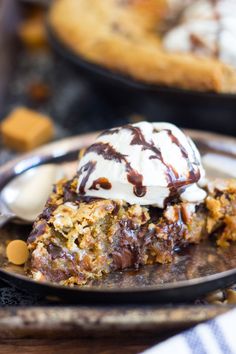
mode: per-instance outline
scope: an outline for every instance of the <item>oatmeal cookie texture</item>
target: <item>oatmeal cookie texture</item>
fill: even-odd
[[[162,263],[171,262],[177,249],[199,242],[206,237],[213,234],[219,246],[226,246],[235,239],[236,207],[236,186],[235,182],[216,181],[209,184],[208,195],[205,202],[197,205],[177,201],[166,206],[164,210],[153,207],[145,207],[138,205],[130,205],[125,202],[87,197],[81,197],[76,193],[77,185],[77,178],[70,181],[62,180],[56,185],[43,212],[35,222],[32,232],[28,239],[28,246],[30,253],[30,259],[27,266],[30,274],[35,280],[45,280],[66,285],[85,284],[88,280],[97,278],[112,271],[129,267],[138,267],[145,264]]]
[[[236,72],[233,66],[226,64],[217,57],[198,56],[194,51],[185,53],[180,50],[168,51],[163,48],[163,28],[170,26],[166,22],[170,1],[164,0],[109,0],[105,1],[95,0],[56,0],[52,5],[49,19],[52,29],[63,43],[80,56],[89,61],[115,71],[129,76],[140,81],[152,84],[158,84],[202,91],[227,92],[236,92]]]

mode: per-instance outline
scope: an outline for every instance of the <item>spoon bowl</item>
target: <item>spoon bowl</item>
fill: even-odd
[[[0,195],[1,207],[1,213],[0,224],[2,225],[11,219],[16,222],[25,223],[32,223],[41,212],[52,189],[52,185],[57,181],[66,175],[60,165],[54,164],[45,164],[30,169],[17,176],[8,183],[3,189]]]

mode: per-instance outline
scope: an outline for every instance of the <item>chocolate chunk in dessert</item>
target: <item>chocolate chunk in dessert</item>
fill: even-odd
[[[65,256],[65,253],[61,247],[54,244],[49,244],[47,247],[48,252],[51,256],[53,260],[59,258],[61,258]]]
[[[77,194],[71,187],[71,185],[72,181],[70,180],[64,184],[63,187],[63,199],[65,203],[68,202],[73,202],[77,200]]]
[[[53,212],[57,207],[56,205],[50,205],[44,209],[40,216],[40,218],[45,219],[46,221],[50,221],[49,220]]]
[[[38,237],[44,234],[45,230],[46,230],[47,222],[43,219],[40,223],[36,224],[35,228],[33,229],[28,238],[27,242],[30,243],[34,242]]]

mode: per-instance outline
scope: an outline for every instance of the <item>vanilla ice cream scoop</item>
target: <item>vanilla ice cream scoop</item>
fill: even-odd
[[[200,202],[205,198],[206,194],[197,184],[200,179],[204,178],[205,173],[201,164],[200,155],[197,149],[191,140],[180,130],[176,126],[166,123],[155,123],[141,122],[136,124],[124,126],[108,130],[101,134],[96,140],[94,144],[87,148],[83,156],[79,162],[78,171],[78,193],[85,196],[98,197],[108,199],[121,199],[131,204],[150,205],[157,206],[161,208],[165,206],[167,200],[174,198],[183,196],[182,200],[193,202]]]
[[[163,38],[163,45],[166,50],[172,52],[191,52],[198,55],[209,57],[217,57],[227,64],[229,64],[236,67],[236,2],[233,0],[218,0],[214,1],[210,0],[198,0],[189,5],[183,12],[179,25],[171,29]]]

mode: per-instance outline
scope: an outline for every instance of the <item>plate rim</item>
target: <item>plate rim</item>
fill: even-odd
[[[236,281],[236,268],[221,272],[198,278],[195,278],[187,280],[182,280],[171,283],[164,283],[156,285],[137,288],[129,288],[131,287],[121,288],[98,287],[94,286],[93,287],[85,286],[67,286],[45,281],[37,281],[25,275],[17,274],[10,272],[5,270],[0,267],[0,273],[14,278],[26,283],[36,284],[45,288],[53,288],[53,290],[59,289],[64,291],[68,291],[88,293],[102,293],[119,294],[140,293],[165,292],[168,290],[184,289],[190,287],[204,284],[208,283],[212,283],[218,280],[226,279],[231,278],[234,276]]]

